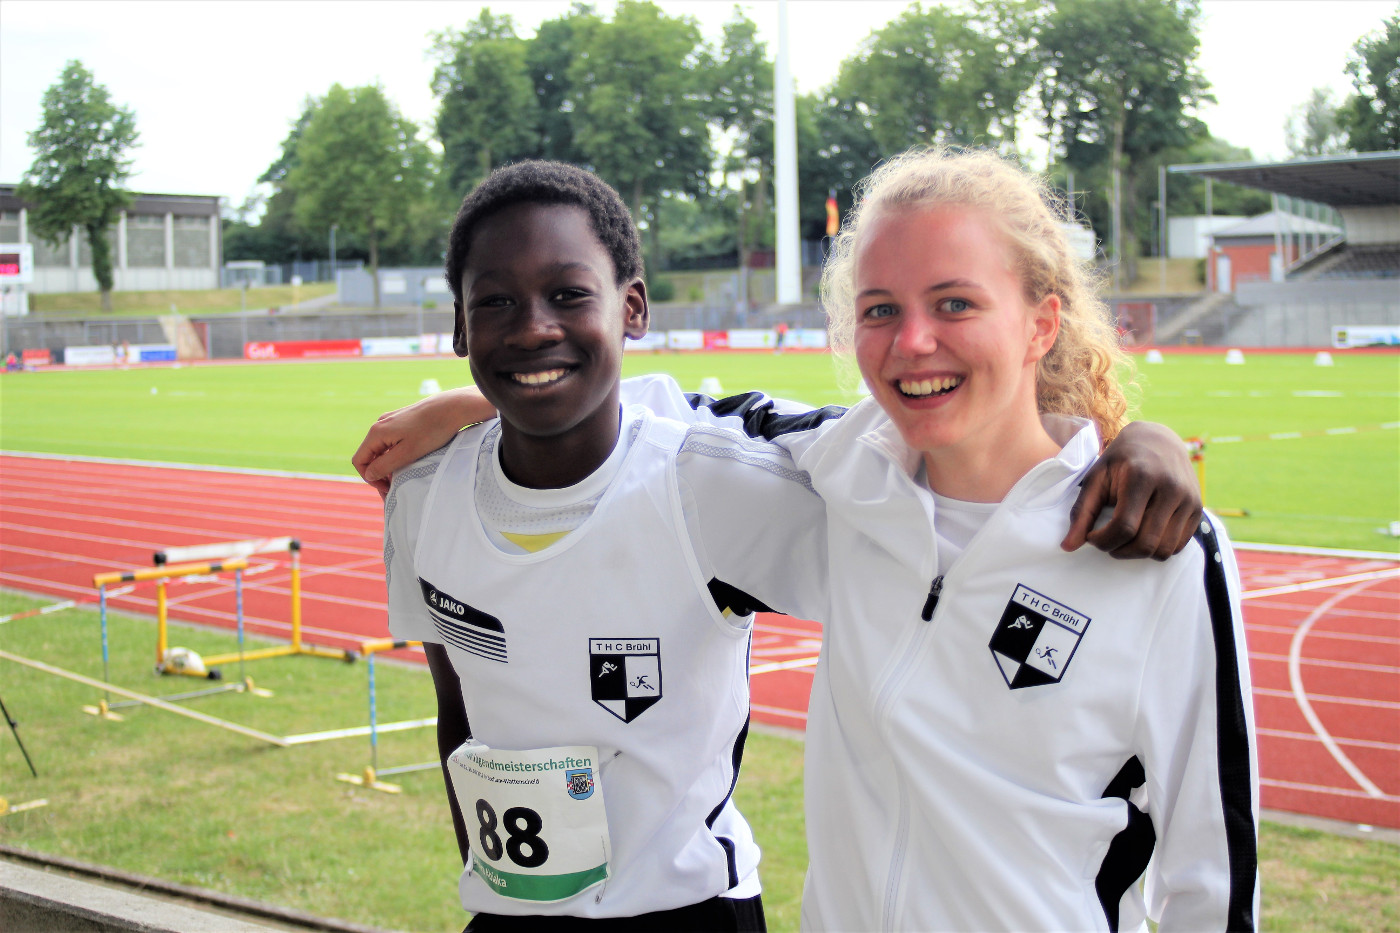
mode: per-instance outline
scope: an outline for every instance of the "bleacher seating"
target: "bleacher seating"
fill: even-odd
[[[1359,279],[1400,278],[1400,243],[1362,246],[1348,245],[1341,248],[1341,256],[1331,255],[1326,269],[1317,275],[1317,279]]]

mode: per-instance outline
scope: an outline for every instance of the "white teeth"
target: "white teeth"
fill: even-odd
[[[564,368],[536,373],[512,373],[513,380],[524,385],[537,386],[552,383],[562,378],[567,373]]]
[[[913,397],[924,397],[949,391],[962,383],[963,378],[950,376],[940,378],[920,380],[898,380],[897,385],[902,394]]]

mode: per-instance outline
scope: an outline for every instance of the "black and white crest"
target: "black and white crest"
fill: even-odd
[[[1090,618],[1022,585],[1017,586],[992,636],[989,647],[1008,686],[1012,689],[1057,683],[1061,680],[1090,622]]]
[[[631,722],[662,698],[662,689],[659,638],[629,638],[625,639],[591,638],[589,642],[591,694],[593,701],[624,722]]]

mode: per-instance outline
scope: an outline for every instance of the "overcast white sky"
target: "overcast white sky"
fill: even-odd
[[[134,109],[141,138],[129,187],[138,191],[219,195],[238,205],[253,191],[256,179],[279,154],[281,143],[307,95],[322,95],[333,82],[352,87],[378,81],[407,116],[427,126],[436,108],[430,92],[429,32],[466,23],[484,6],[512,16],[525,34],[571,5],[553,0],[503,0],[493,3],[440,0],[282,0],[278,2],[141,0],[0,0],[0,183],[17,183],[33,158],[26,136],[39,125],[41,96],[71,58],[81,59],[118,102]],[[1263,158],[1285,157],[1283,126],[1288,114],[1316,87],[1332,87],[1339,99],[1351,89],[1343,68],[1351,45],[1396,9],[1395,0],[1205,0],[1200,64],[1220,102],[1201,113],[1214,134]],[[789,0],[792,67],[799,92],[813,92],[824,86],[861,40],[909,6],[901,0]],[[725,0],[659,0],[668,13],[694,16],[707,36],[717,36],[736,3]],[[776,2],[751,0],[737,4],[746,10],[775,54]],[[598,8],[610,12],[612,0],[600,0]]]

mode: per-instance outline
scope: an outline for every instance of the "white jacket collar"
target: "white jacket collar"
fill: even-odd
[[[860,401],[813,445],[803,463],[810,471],[814,488],[825,498],[829,513],[847,521],[897,559],[930,576],[934,562],[933,539],[933,497],[915,481],[921,455],[903,441],[895,425],[872,398]],[[1054,507],[1077,486],[1081,475],[1099,455],[1099,438],[1094,425],[1085,418],[1043,414],[1042,423],[1052,438],[1063,445],[1060,455],[1037,465],[1016,483],[1002,504],[1024,510]]]

